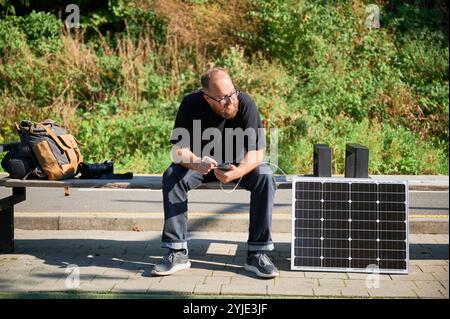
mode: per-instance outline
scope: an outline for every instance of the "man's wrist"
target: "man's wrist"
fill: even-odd
[[[237,179],[238,178],[239,178],[247,174],[248,173],[247,171],[247,167],[245,165],[241,164],[239,164],[236,168]]]
[[[187,161],[183,161],[179,163],[181,165],[186,168],[194,170],[197,170],[200,164],[201,164],[201,160],[200,158],[196,158],[192,157]]]
[[[202,163],[194,162],[189,164],[191,169],[197,171],[199,170],[199,165]]]

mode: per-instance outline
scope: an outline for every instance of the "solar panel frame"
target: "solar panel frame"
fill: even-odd
[[[306,177],[294,177],[292,180],[292,213],[291,252],[291,270],[315,271],[334,272],[349,272],[372,273],[409,274],[409,204],[408,181],[395,181],[358,178],[346,179],[342,178]],[[296,210],[297,204],[296,200],[297,182],[315,182],[326,183],[355,184],[363,183],[364,184],[387,185],[404,185],[405,198],[404,207],[405,221],[404,219],[405,229],[405,265],[404,269],[400,269],[385,267],[380,267],[376,264],[374,268],[366,268],[338,266],[334,267],[324,267],[323,262],[318,266],[314,263],[314,259],[307,259],[312,263],[309,265],[295,266],[296,250],[296,239],[314,241],[314,238],[297,237],[296,234]],[[392,252],[392,250],[383,250],[379,249],[379,244],[377,244],[377,253],[383,252]],[[310,253],[317,254],[317,250],[311,249]],[[377,226],[377,234],[380,234],[379,226]],[[403,240],[397,240],[396,243],[401,243]],[[365,243],[373,243],[373,241],[365,241]],[[382,202],[377,200],[377,205]],[[380,193],[378,188],[377,197]],[[305,213],[303,210],[298,213]],[[348,252],[352,252],[350,247]],[[320,250],[323,249],[322,243]],[[377,214],[380,212],[377,208]],[[381,223],[377,217],[378,223]],[[396,261],[402,261],[400,258]],[[301,204],[306,206],[306,203]],[[323,241],[327,239],[320,239]],[[402,249],[398,251],[404,251]]]

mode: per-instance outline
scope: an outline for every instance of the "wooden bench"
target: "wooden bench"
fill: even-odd
[[[130,180],[86,179],[81,179],[77,178],[60,181],[38,180],[25,180],[5,178],[0,178],[0,186],[12,188],[12,195],[0,200],[0,253],[9,253],[14,251],[14,205],[26,200],[26,188],[33,187],[73,188],[99,188],[122,189],[162,189],[162,176],[139,176],[139,175]],[[278,189],[290,189],[292,185],[290,177],[280,176],[275,176]],[[220,182],[209,182],[201,185],[196,189],[221,189]],[[235,187],[234,183],[222,184],[223,189],[231,189]]]

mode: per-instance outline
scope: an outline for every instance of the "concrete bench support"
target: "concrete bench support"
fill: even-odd
[[[9,253],[14,251],[14,205],[23,201],[26,199],[26,187],[13,187],[12,192],[14,193],[10,196],[0,200],[0,253]]]

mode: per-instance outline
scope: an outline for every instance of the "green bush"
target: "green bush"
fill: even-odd
[[[59,51],[63,45],[60,35],[62,31],[63,25],[62,21],[50,13],[36,12],[34,10],[27,16],[23,17],[21,23],[23,32],[25,33],[29,47],[39,55],[52,52]]]
[[[449,92],[448,88],[449,68],[449,63],[448,58],[449,52],[448,45],[445,44],[444,34],[427,31],[421,31],[404,37],[398,51],[398,62],[403,81],[408,84],[412,92],[420,96],[420,102],[424,115],[444,113],[449,113]]]
[[[25,49],[25,42],[32,52],[38,55],[43,55],[47,53],[59,51],[63,45],[61,37],[60,37],[63,25],[62,21],[50,13],[38,12],[32,11],[29,15],[21,17],[13,16],[8,16],[0,21],[0,52],[7,53],[3,51],[7,49],[11,53],[20,53],[17,51]]]
[[[358,143],[366,146],[370,149],[369,164],[369,174],[448,174],[447,158],[443,150],[438,149],[420,140],[417,135],[406,129],[400,127],[394,128],[387,124],[371,123],[366,119],[357,124],[349,120],[340,119],[337,125],[328,126],[310,119],[307,125],[307,134],[295,137],[285,134],[284,130],[280,133],[279,150],[279,166],[287,173],[294,173],[299,172],[308,174],[312,173],[313,143],[326,143],[332,148],[332,166],[334,174],[344,174],[345,168],[345,144],[350,143]]]
[[[0,19],[0,57],[2,60],[10,56],[14,56],[21,55],[22,51],[27,48],[26,41],[26,37],[19,25],[20,17],[13,16],[9,16],[3,19]]]
[[[170,150],[171,145],[168,136],[170,136],[173,125],[171,122],[161,118],[156,114],[149,113],[143,113],[129,114],[125,117],[119,116],[106,117],[100,116],[81,121],[80,131],[76,137],[86,145],[82,148],[82,152],[87,162],[102,162],[106,160],[114,160],[117,164],[118,168],[132,168],[131,163],[141,162],[137,168],[141,173],[146,172],[161,172],[161,168],[170,162]]]

